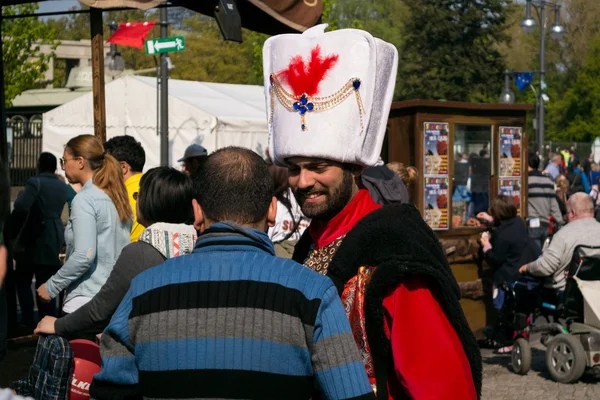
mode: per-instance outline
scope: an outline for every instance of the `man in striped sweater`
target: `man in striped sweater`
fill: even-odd
[[[197,192],[193,203],[196,227],[201,233],[193,254],[172,259],[137,276],[101,339],[102,371],[95,376],[90,392],[92,398],[103,399],[135,398],[224,399],[309,399],[317,385],[325,399],[369,399],[374,397],[338,293],[331,280],[292,261],[275,257],[273,247],[265,232],[275,219],[277,200],[272,196],[273,185],[266,163],[252,151],[239,148],[225,148],[210,155],[203,171],[195,177]]]
[[[550,177],[544,175],[539,171],[540,159],[535,153],[530,153],[528,163],[528,218],[527,222],[528,226],[529,236],[537,242],[542,249],[547,236],[549,223],[549,216],[553,217],[558,225],[563,225],[563,220],[556,197],[553,183]]]

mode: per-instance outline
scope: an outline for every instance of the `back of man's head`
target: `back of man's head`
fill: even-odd
[[[266,220],[270,205],[273,199],[274,185],[266,162],[256,153],[247,149],[236,147],[228,147],[216,151],[208,157],[202,169],[194,176],[195,198],[199,204],[206,218],[213,222],[231,221],[241,225],[254,226]]]
[[[140,142],[131,136],[127,135],[120,136],[115,136],[104,143],[104,150],[120,162],[126,162],[130,167],[133,172],[142,172],[145,164],[146,158],[145,152]]]
[[[57,161],[56,157],[52,154],[47,152],[44,152],[40,154],[38,161],[38,168],[39,172],[54,173],[57,168]]]
[[[540,165],[540,157],[535,153],[534,152],[530,152],[528,156],[528,164],[530,168],[534,170],[538,170]]]
[[[552,162],[556,164],[560,164],[562,162],[562,158],[563,158],[561,154],[554,154],[551,159]]]
[[[585,193],[579,192],[574,194],[568,199],[567,206],[569,213],[573,213],[575,217],[570,219],[577,219],[593,217],[594,213],[594,205],[592,200],[590,196]]]

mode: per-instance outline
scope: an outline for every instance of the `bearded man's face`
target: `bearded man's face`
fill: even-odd
[[[287,160],[289,164],[289,173],[288,182],[291,187],[304,215],[309,218],[319,220],[329,220],[339,213],[350,201],[353,197],[354,179],[352,172],[344,168],[342,164],[330,160],[301,157],[295,157]]]

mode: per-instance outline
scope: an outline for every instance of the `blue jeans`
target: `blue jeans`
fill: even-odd
[[[496,292],[497,290],[495,298],[494,296],[492,302],[494,308],[498,310],[501,310],[504,303],[505,297],[505,291],[499,287],[495,287],[494,289]]]
[[[543,224],[539,227],[535,228],[528,227],[528,233],[530,238],[536,241],[539,245],[542,250],[545,241],[548,236],[548,226]]]

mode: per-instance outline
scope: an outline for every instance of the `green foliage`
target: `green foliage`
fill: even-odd
[[[563,98],[557,97],[555,102],[550,103],[550,108],[561,118],[555,118],[556,132],[553,136],[554,139],[562,140],[591,142],[599,134],[600,120],[600,38],[595,38],[585,66],[578,72],[575,80],[566,92]]]
[[[66,40],[90,40],[90,25],[89,14],[83,13],[81,14],[74,14],[56,19],[50,19],[46,21],[46,25],[57,32],[57,39]],[[139,10],[126,10],[124,11],[111,11],[103,13],[104,29],[103,35],[106,40],[110,37],[110,29],[109,24],[112,20],[118,23],[130,22],[158,21],[158,13],[154,12],[147,12]],[[125,61],[127,69],[136,70],[150,68],[154,66],[154,62],[152,57],[146,55],[144,49],[139,49],[132,47],[122,46],[118,46],[118,50]],[[149,37],[159,37],[159,27],[154,28]],[[60,76],[55,79],[55,84],[67,81]],[[75,7],[71,10],[87,9],[89,7]],[[60,69],[57,72],[55,66],[55,72],[62,73]]]
[[[398,91],[400,99],[441,99],[461,101],[494,101],[501,91],[505,66],[504,60],[496,46],[507,39],[504,33],[506,21],[506,7],[509,0],[489,0],[485,1],[471,0],[403,0],[410,11],[410,16],[405,20],[404,33],[404,45],[400,52],[399,78],[402,84]]]
[[[439,99],[496,103],[504,84],[503,71],[507,68],[513,71],[531,71],[539,69],[539,33],[525,34],[518,25],[524,14],[523,1],[509,0],[323,0],[322,21],[329,24],[329,30],[352,28],[365,29],[375,36],[393,44],[398,48],[400,59],[395,99]],[[560,42],[548,38],[546,45],[546,79],[550,101],[546,105],[546,140],[590,140],[599,133],[595,127],[600,125],[600,0],[563,0],[562,19],[568,27],[568,34]],[[175,68],[170,73],[172,78],[229,83],[263,84],[262,47],[268,36],[243,30],[244,43],[224,42],[213,18],[197,14],[189,19],[175,21],[169,35],[185,35],[188,50],[170,54]],[[37,35],[64,40],[90,39],[89,16],[84,13],[46,21],[47,29]],[[137,70],[154,67],[154,59],[143,50],[118,46],[128,69]],[[158,20],[157,10],[104,12],[105,25],[112,20],[119,22]],[[535,93],[529,88],[519,93],[513,85],[519,103],[535,104]],[[55,85],[65,81],[64,66],[55,61]],[[547,13],[547,26],[553,22],[554,13],[550,9]],[[31,5],[23,5],[17,12],[29,12]],[[157,26],[148,38],[160,37]],[[539,75],[535,76],[533,86],[539,91]],[[46,62],[36,64],[40,71],[48,67]],[[533,111],[528,119],[530,124],[535,115]],[[32,83],[27,88],[34,87],[39,83]],[[533,128],[528,129],[533,137]]]
[[[65,86],[67,82],[68,77],[66,75],[66,71],[67,65],[66,60],[62,59],[55,59],[54,62],[53,79],[52,86],[55,88],[60,88]]]
[[[176,68],[170,72],[170,76],[175,79],[193,80],[200,81],[246,84],[255,83],[262,84],[262,65],[254,63],[255,55],[262,47],[262,37],[257,35],[251,36],[249,31],[243,30],[244,43],[229,42],[224,40],[215,21],[211,19],[192,17],[184,22],[183,27],[186,32],[186,50],[182,52],[169,54]],[[249,35],[253,40],[248,41]]]
[[[402,1],[396,0],[379,0],[375,1],[363,0],[324,0],[322,21],[329,24],[329,30],[343,29],[347,28],[362,29],[369,32],[374,36],[394,45],[399,49],[404,45],[405,40],[402,34],[403,28],[408,15],[408,9]],[[402,85],[402,77],[398,76],[396,84],[396,99],[399,94],[399,89]]]
[[[178,53],[171,53],[170,57],[175,67],[170,73],[170,78],[200,81],[230,83],[263,84],[262,68],[262,45],[268,36],[247,30],[243,31],[244,43],[225,42],[214,19],[199,14],[181,21],[172,21],[181,29],[176,31],[169,27],[169,35],[184,35],[186,40],[186,50]],[[85,14],[74,14],[59,19],[48,20],[47,26],[59,32],[58,38],[65,40],[90,39],[89,15]],[[104,34],[105,38],[111,37],[108,25],[112,20],[118,23],[128,22],[159,21],[159,13],[153,10],[147,12],[135,10],[104,12],[103,17],[105,27]],[[154,58],[146,54],[144,49],[124,46],[118,46],[118,50],[125,61],[126,68],[135,71],[155,68]],[[149,34],[148,39],[161,37],[158,24]],[[59,76],[55,81],[63,81]]]
[[[263,46],[268,37],[268,35],[256,32],[251,32],[249,31],[245,40],[246,43],[251,46],[252,52],[252,77],[251,84],[262,85],[264,81],[262,55]]]
[[[6,99],[6,106],[11,107],[13,99],[25,90],[41,87],[44,83],[44,74],[49,68],[50,60],[54,57],[54,53],[44,54],[40,53],[40,45],[53,43],[55,34],[54,30],[49,28],[35,18],[25,18],[21,19],[2,19],[2,43],[4,70],[4,88]],[[2,11],[4,16],[34,13],[38,8],[38,3],[10,6],[4,6]],[[55,43],[52,49],[57,48]]]
[[[600,37],[600,3],[596,0],[562,0],[561,20],[567,27],[567,34],[558,41],[547,35],[545,58],[547,93],[550,99],[545,105],[545,139],[555,141],[575,141],[593,139],[598,133],[594,128],[593,115],[588,104],[594,104],[597,88],[590,90],[586,88],[594,87],[595,81],[586,82],[593,74],[593,46]],[[510,71],[536,71],[540,69],[540,33],[538,28],[533,34],[525,34],[518,25],[524,14],[523,3],[514,3],[509,7],[508,26],[505,32],[512,39],[499,47]],[[536,104],[531,89],[517,94],[517,102]],[[554,21],[554,14],[551,9],[546,12],[546,27]],[[539,92],[539,73],[534,80],[533,84]],[[533,11],[532,15],[536,20],[539,29],[539,14]],[[529,122],[536,118],[533,111],[528,117]]]
[[[322,22],[328,24],[330,30],[338,30],[338,22],[334,13],[333,14],[333,9],[335,0],[323,0]]]

